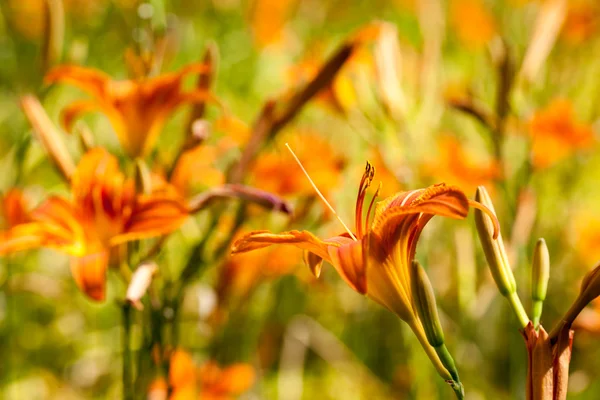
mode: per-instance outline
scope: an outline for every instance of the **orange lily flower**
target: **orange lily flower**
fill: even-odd
[[[491,160],[485,163],[475,160],[472,154],[467,151],[456,138],[449,136],[443,136],[439,142],[439,155],[434,162],[428,163],[424,165],[424,170],[425,174],[432,177],[436,180],[440,180],[454,184],[462,188],[467,192],[474,192],[479,185],[487,186],[500,176],[501,172],[496,162]]]
[[[202,102],[209,100],[215,101],[214,97],[202,90],[183,91],[182,85],[184,78],[190,74],[206,72],[208,67],[203,64],[192,64],[177,72],[164,74],[155,78],[145,79],[116,81],[106,74],[94,69],[68,65],[59,66],[50,71],[45,78],[46,83],[64,82],[79,87],[93,97],[89,99],[76,101],[63,110],[62,123],[66,130],[70,131],[74,121],[82,114],[92,111],[101,111],[108,117],[126,153],[132,157],[143,156],[151,150],[158,137],[167,118],[176,108],[185,103]]]
[[[170,196],[136,196],[134,181],[125,178],[120,171],[116,158],[103,149],[97,148],[91,150],[83,156],[72,179],[72,200],[54,196],[49,198],[29,213],[29,218],[13,226],[0,237],[0,254],[40,247],[52,248],[72,256],[71,268],[74,279],[81,290],[94,300],[103,300],[105,295],[106,273],[112,248],[123,242],[162,235],[177,230],[189,214],[186,206],[177,198]]]
[[[194,363],[190,354],[182,350],[176,350],[171,354],[169,366],[169,375],[168,384],[164,378],[158,378],[150,385],[148,398],[154,400],[166,400],[169,387],[172,389],[171,394],[167,399],[172,400],[232,400],[250,388],[254,382],[255,378],[254,369],[250,365],[242,363],[233,364],[225,368],[219,367],[215,362],[209,361],[197,368]]]
[[[592,37],[600,31],[600,7],[597,2],[584,0],[574,1],[569,2],[567,15],[562,27],[561,36],[568,42],[572,44],[579,44],[584,42]]]
[[[594,133],[591,126],[576,121],[573,108],[569,101],[562,99],[556,99],[545,108],[535,113],[529,124],[529,132],[532,137],[532,161],[534,166],[538,168],[544,168],[567,157],[576,150],[588,148],[594,144]]]
[[[259,281],[276,278],[291,273],[297,265],[301,255],[300,250],[292,247],[279,247],[250,253],[242,254],[230,258],[221,266],[220,270],[218,283],[216,289],[221,303],[231,296],[238,296],[243,298]]]
[[[277,149],[262,153],[256,161],[250,173],[255,186],[267,191],[280,195],[300,195],[309,196],[314,194],[312,187],[306,180],[303,174],[296,167],[295,161]],[[326,188],[332,188],[338,185],[341,171],[344,165],[344,159],[336,154],[330,143],[321,136],[313,132],[297,132],[289,140],[291,146],[296,149],[300,157],[307,160],[306,166],[315,172],[313,179],[318,186]]]
[[[448,372],[441,366],[433,349],[427,342],[420,320],[413,308],[413,297],[409,268],[415,256],[417,241],[421,232],[429,220],[435,215],[439,215],[457,219],[466,218],[470,207],[480,208],[492,215],[484,206],[468,199],[458,188],[444,184],[434,185],[428,188],[399,193],[378,203],[376,207],[372,224],[369,221],[376,194],[370,204],[365,222],[363,222],[363,205],[368,188],[374,176],[374,169],[367,162],[367,167],[359,186],[355,215],[356,226],[354,233],[349,232],[323,240],[306,231],[292,231],[276,234],[266,231],[251,232],[234,243],[232,253],[241,253],[266,247],[275,244],[291,244],[306,251],[305,260],[312,272],[319,277],[323,261],[329,262],[349,286],[359,293],[364,294],[396,314],[410,325],[442,376],[449,376]]]

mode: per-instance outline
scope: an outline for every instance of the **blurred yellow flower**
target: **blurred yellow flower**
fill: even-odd
[[[94,69],[68,65],[56,67],[45,76],[46,83],[64,82],[79,87],[93,97],[89,99],[76,101],[63,110],[62,123],[66,130],[70,131],[73,123],[81,114],[93,111],[100,111],[108,117],[126,153],[132,157],[144,156],[153,148],[166,120],[175,109],[186,103],[216,101],[212,95],[202,90],[196,89],[185,91],[182,87],[184,78],[189,75],[207,71],[207,67],[202,64],[191,64],[177,72],[164,74],[157,77],[134,80],[115,81],[102,72]]]
[[[569,2],[568,11],[565,21],[562,28],[561,35],[565,40],[572,44],[579,44],[589,39],[599,32],[600,24],[600,5],[596,2],[585,0],[574,0]]]
[[[532,142],[532,162],[535,168],[544,168],[571,155],[574,151],[591,147],[594,143],[594,133],[591,126],[578,122],[575,118],[573,107],[569,101],[564,99],[554,99],[547,107],[536,112],[529,122],[529,132]]]
[[[478,185],[491,186],[494,180],[500,177],[500,170],[495,162],[491,160],[484,163],[474,159],[472,154],[468,153],[456,138],[445,134],[438,142],[439,156],[436,157],[435,161],[427,163],[423,165],[423,173],[437,181],[444,181],[462,188],[465,192],[474,193]]]
[[[209,361],[199,367],[196,367],[190,354],[182,350],[174,350],[171,355],[169,365],[169,377],[168,382],[163,378],[155,379],[150,385],[148,392],[148,399],[153,400],[231,400],[248,390],[253,385],[255,378],[255,373],[253,367],[247,364],[239,363],[223,368],[219,367],[215,362]],[[169,389],[172,390],[169,396]]]
[[[484,47],[496,34],[496,23],[492,15],[481,0],[452,0],[450,11],[450,22],[458,37],[463,43],[469,47],[477,49]]]
[[[82,158],[71,181],[72,201],[53,195],[29,213],[29,218],[22,220],[0,236],[0,254],[4,254],[39,247],[52,248],[72,256],[71,268],[74,279],[81,290],[94,300],[103,300],[105,295],[106,273],[112,247],[123,242],[162,235],[178,229],[187,217],[188,213],[185,205],[177,198],[162,196],[136,196],[133,181],[126,179],[120,171],[117,160],[103,149],[98,148],[90,150]]]

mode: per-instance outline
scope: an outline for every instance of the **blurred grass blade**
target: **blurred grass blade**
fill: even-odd
[[[32,95],[26,95],[21,98],[21,106],[29,121],[37,138],[41,141],[50,158],[55,164],[68,181],[75,170],[75,164],[70,154],[67,149],[62,136],[51,121],[37,98]]]
[[[45,30],[43,37],[44,39],[42,51],[42,56],[43,70],[46,71],[61,61],[64,42],[65,25],[64,6],[62,0],[45,0],[44,3],[46,13]]]
[[[543,3],[536,20],[533,34],[526,52],[519,76],[529,82],[533,81],[541,69],[552,49],[555,43],[567,13],[568,0],[548,0]]]
[[[377,82],[382,100],[387,110],[395,121],[400,121],[406,110],[406,100],[401,85],[401,70],[402,66],[401,53],[398,37],[398,33],[396,27],[390,23],[381,23],[379,36],[376,42],[374,51],[377,74]]]

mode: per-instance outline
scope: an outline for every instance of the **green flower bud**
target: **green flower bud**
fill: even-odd
[[[532,308],[533,325],[537,326],[541,317],[543,305],[546,295],[549,277],[550,262],[548,249],[544,239],[539,239],[536,244],[533,257],[532,268],[532,294],[531,294],[533,303]]]
[[[475,219],[478,235],[487,261],[494,279],[498,288],[502,295],[506,296],[516,291],[516,283],[508,261],[508,257],[503,242],[501,234],[494,240],[494,226],[489,216],[479,209],[475,209]],[[490,197],[484,186],[479,186],[476,193],[475,200],[489,209],[495,214],[495,211]]]
[[[444,344],[444,334],[439,319],[434,292],[425,270],[421,266],[418,261],[413,261],[411,267],[411,280],[414,303],[417,313],[423,325],[428,342],[433,347],[437,347]]]
[[[530,322],[516,291],[516,282],[508,261],[508,257],[503,242],[501,234],[495,232],[493,220],[481,210],[475,208],[475,220],[479,238],[492,275],[501,294],[506,297],[519,321],[522,328],[525,328]],[[479,186],[476,193],[475,200],[484,206],[495,215],[495,211],[490,197],[486,190],[483,186]]]

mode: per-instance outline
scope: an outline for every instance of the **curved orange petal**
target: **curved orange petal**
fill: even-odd
[[[276,234],[266,231],[255,231],[248,234],[237,240],[232,247],[232,254],[240,253],[262,248],[267,247],[273,244],[290,244],[313,253],[322,259],[330,261],[328,249],[331,246],[339,246],[339,243],[329,243],[321,240],[308,231],[299,231],[295,230]]]
[[[103,301],[105,296],[106,276],[106,272],[108,265],[108,260],[109,256],[107,251],[102,251],[78,257],[72,257],[71,262],[71,270],[75,281],[79,288],[91,298],[97,301]]]
[[[75,86],[98,98],[102,98],[106,93],[106,86],[111,80],[110,76],[100,71],[95,69],[71,65],[62,65],[54,68],[48,72],[44,78],[44,83],[49,84],[60,82],[68,83]]]
[[[35,248],[42,247],[46,240],[46,235],[47,233],[42,224],[37,223],[27,223],[18,225],[0,235],[0,254],[6,254]]]
[[[149,198],[147,199],[138,200],[132,212],[131,216],[126,223],[123,233],[115,236],[110,240],[110,244],[114,245],[128,241],[135,240],[163,235],[177,230],[184,222],[189,214],[187,207],[179,200],[172,198]]]
[[[368,243],[368,239],[356,240],[340,236],[335,238],[329,239],[328,242],[334,242],[339,244],[339,246],[329,246],[328,251],[331,260],[331,264],[335,267],[339,274],[350,287],[359,293],[363,294],[367,293],[367,282],[366,277],[368,249],[365,247]]]
[[[87,99],[73,102],[63,109],[61,113],[61,124],[64,130],[68,132],[71,132],[74,122],[83,114],[94,111],[101,110],[102,108],[100,104],[94,100]]]
[[[2,234],[0,238],[0,254],[4,254],[39,247],[49,247],[73,255],[80,255],[84,253],[85,231],[79,218],[71,203],[58,197],[51,197],[30,213],[30,222],[18,224]]]
[[[14,188],[5,193],[2,197],[2,215],[6,224],[9,228],[29,221],[30,217],[26,200],[21,190]]]
[[[469,201],[465,194],[457,188],[443,184],[432,186],[426,189],[409,192],[405,192],[387,199],[383,202],[377,205],[375,218],[372,227],[372,232],[385,241],[395,241],[395,233],[398,229],[398,225],[404,224],[409,215],[421,214],[430,215],[438,215],[458,219],[462,219],[467,216],[469,208]]]

